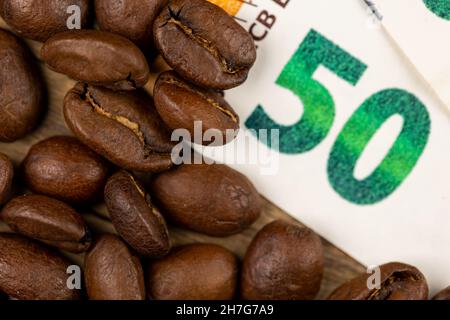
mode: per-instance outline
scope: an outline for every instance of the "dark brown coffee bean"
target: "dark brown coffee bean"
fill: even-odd
[[[170,249],[170,242],[166,224],[161,214],[152,204],[149,196],[139,182],[129,173],[125,171],[119,171],[110,178],[107,183],[105,189],[105,201],[112,221],[117,231],[126,242],[138,253],[143,256],[150,257],[159,257],[167,254]]]
[[[165,127],[156,110],[150,97],[142,91],[128,92],[115,92],[107,89],[81,84],[77,84],[66,96],[64,104],[64,114],[67,125],[80,140],[92,149],[118,166],[126,169],[139,171],[154,172],[166,170],[172,166],[171,153],[173,143],[170,142],[170,131]]]
[[[142,267],[139,258],[132,253],[119,237],[111,234],[104,234],[95,243],[92,248],[87,254],[85,258],[85,283],[89,299],[94,300],[145,300],[145,285]]]
[[[365,273],[345,283],[339,287],[329,296],[328,300],[424,300],[428,299],[428,286],[425,277],[419,270],[412,266],[406,264],[395,262],[380,265],[380,277],[381,281],[379,289],[375,288],[369,288],[368,284],[375,285],[369,278],[373,274]]]
[[[145,85],[149,77],[149,67],[143,54],[136,45],[129,40],[119,35],[107,32],[92,30],[78,30],[60,33],[53,36],[46,41],[41,51],[41,56],[49,67],[54,71],[65,74],[73,79],[92,84],[105,86],[117,90],[131,90]]]
[[[11,190],[13,177],[14,173],[14,169],[10,159],[4,154],[0,153],[0,206],[7,202],[11,194]]]
[[[149,266],[148,271],[147,286],[150,299],[163,300],[229,300],[235,297],[237,285],[238,265],[238,260],[231,252],[226,249],[216,245],[208,244],[193,244],[176,248],[167,256],[154,262]]]
[[[101,194],[108,175],[108,167],[106,162],[98,155],[73,137],[63,136],[56,136],[42,141],[32,146],[28,154],[23,163],[24,178],[29,188],[35,192],[40,194],[44,194],[58,199],[72,203],[81,204],[92,200]]]
[[[432,299],[433,300],[450,300],[450,286],[448,286],[448,287],[444,289],[435,295]]]
[[[206,139],[207,131],[213,134],[212,130],[216,131],[219,135],[220,139],[215,139],[212,137],[211,141],[202,141],[203,144],[207,145],[214,141],[214,145],[222,145],[231,141],[236,135],[239,128],[239,117],[225,100],[221,94],[213,90],[204,89],[192,85],[182,79],[173,71],[161,73],[156,83],[154,89],[154,93],[155,105],[164,122],[172,129],[183,128],[189,130],[191,137],[191,141],[194,141],[195,132],[194,122],[201,121],[202,134]],[[227,134],[227,130],[233,130]]]
[[[283,221],[277,220],[265,226],[253,239],[248,249],[244,259],[241,278],[241,294],[243,299],[252,300],[313,300],[319,291],[323,274],[324,266],[323,250],[321,240],[312,230]]]
[[[5,30],[0,28],[0,67],[1,71],[0,76],[0,142],[12,142],[21,138],[30,132],[36,125],[42,111],[42,91],[41,80],[34,59],[29,51],[20,40],[11,33]]]
[[[159,13],[167,2],[167,0],[143,0],[139,1],[133,0],[123,0],[119,1],[103,0],[95,0],[95,10],[97,22],[100,29],[106,31],[121,35],[132,41],[142,49],[146,53],[153,48],[153,23]]]
[[[0,3],[0,14],[6,22],[18,33],[24,37],[39,41],[44,41],[54,34],[68,30],[67,23],[73,13],[67,13],[69,7],[75,5],[79,7],[80,11],[80,20],[82,28],[86,27],[88,20],[90,0],[2,0]]]
[[[35,242],[14,234],[0,233],[0,291],[5,292],[11,299],[28,300],[68,300],[79,299],[80,295],[79,290],[68,288],[67,281],[70,274],[67,273],[67,268],[73,264],[55,252],[51,251]]]
[[[25,195],[12,199],[3,209],[0,215],[2,220],[10,226],[12,230],[34,239],[41,241],[49,245],[57,247],[75,253],[86,251],[90,245],[90,233],[80,214],[77,213],[74,209],[62,202],[45,196],[37,195]]]
[[[200,86],[215,89],[228,89],[238,86],[246,80],[249,70],[256,60],[256,49],[252,38],[248,32],[223,10],[205,0],[173,0],[167,5],[156,20],[154,26],[155,44],[169,65],[174,69],[184,78]]]
[[[224,165],[215,164],[211,165],[202,164],[200,165],[183,165],[173,170],[158,175],[151,183],[152,193],[163,214],[175,223],[186,228],[213,236],[225,236],[238,233],[250,226],[260,216],[261,206],[260,196],[250,181],[242,174]]]

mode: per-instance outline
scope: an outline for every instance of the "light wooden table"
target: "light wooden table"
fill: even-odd
[[[43,121],[35,131],[23,139],[12,144],[0,143],[0,151],[8,155],[13,160],[16,170],[24,158],[31,145],[45,138],[55,135],[71,135],[64,122],[62,115],[62,107],[63,99],[68,90],[76,83],[63,75],[50,71],[40,60],[39,63],[46,83],[48,94],[48,111]],[[213,238],[177,228],[171,227],[170,234],[175,245],[197,242],[208,242],[222,245],[236,253],[239,257],[243,256],[249,243],[257,231],[268,222],[278,218],[293,220],[288,214],[264,199],[264,208],[262,216],[251,228],[240,234],[226,238]],[[325,252],[325,272],[321,290],[318,299],[326,298],[330,292],[340,284],[364,271],[364,267],[327,241],[323,240]],[[102,203],[92,209],[93,214],[85,214],[85,218],[93,230],[99,232],[116,232],[108,219],[107,211]],[[158,73],[167,68],[161,58],[158,58],[152,68],[152,76],[146,88],[151,94],[155,79]],[[33,41],[26,41],[38,59],[41,44]],[[77,263],[82,264],[83,255],[68,255]],[[0,231],[8,229],[6,225],[0,222]],[[0,18],[0,27],[8,28],[4,22]]]

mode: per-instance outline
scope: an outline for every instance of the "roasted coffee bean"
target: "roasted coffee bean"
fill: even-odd
[[[75,253],[86,251],[90,244],[90,233],[80,214],[63,202],[41,195],[25,195],[14,198],[2,210],[0,215],[2,220],[10,226],[14,231],[47,244],[53,246]]]
[[[10,159],[4,154],[0,153],[0,206],[4,204],[9,198],[11,194],[11,190],[13,177],[14,173],[14,169]]]
[[[236,135],[239,128],[239,117],[225,100],[221,94],[213,90],[204,89],[190,84],[182,79],[173,71],[161,73],[155,85],[154,92],[155,105],[164,122],[172,129],[183,128],[189,130],[191,137],[191,141],[194,141],[195,133],[195,122],[201,122],[202,133],[205,141],[200,141],[206,145],[214,142],[214,145],[221,145],[230,142]],[[210,140],[206,135],[211,134]]]
[[[85,283],[89,299],[94,300],[145,300],[145,287],[143,271],[139,258],[133,254],[119,237],[111,234],[104,234],[95,243],[92,248],[87,254],[85,258]]]
[[[139,171],[154,172],[166,170],[172,166],[171,153],[173,145],[170,141],[170,132],[163,124],[154,106],[152,99],[144,91],[124,92],[115,92],[107,89],[81,84],[77,84],[66,96],[64,104],[64,114],[67,125],[80,140],[92,149],[118,166],[126,169]]]
[[[129,40],[119,35],[107,32],[92,30],[77,30],[75,31],[69,31],[57,34],[47,40],[41,50],[41,56],[49,67],[54,71],[65,74],[74,79],[95,85],[101,85],[116,90],[131,90],[145,85],[149,77],[149,67],[145,57],[138,47]]]
[[[54,34],[68,30],[67,23],[71,14],[67,12],[69,7],[75,5],[80,9],[80,20],[82,28],[86,27],[88,20],[90,0],[2,0],[0,3],[0,14],[6,22],[18,33],[24,37],[39,41],[44,41]]]
[[[133,0],[123,0],[119,1],[103,0],[95,0],[95,10],[98,27],[102,30],[118,34],[123,36],[134,42],[138,46],[146,53],[153,49],[153,23],[159,13],[167,2],[167,0],[143,0],[139,1]]]
[[[246,80],[249,70],[256,60],[256,51],[253,39],[248,32],[223,10],[205,0],[173,0],[166,6],[156,20],[154,26],[155,44],[169,65],[174,69],[184,78],[200,86],[215,89],[228,89],[238,86]]]
[[[36,125],[40,117],[42,110],[42,92],[41,81],[37,67],[34,62],[34,58],[24,44],[10,32],[0,28],[0,67],[1,71],[0,76],[0,142],[12,142],[21,138],[30,132]]]
[[[428,299],[428,286],[425,277],[419,270],[412,266],[406,264],[395,262],[380,265],[381,278],[380,289],[368,287],[368,279],[372,274],[365,273],[345,283],[339,287],[329,296],[328,300],[424,300]]]
[[[148,269],[147,286],[150,299],[165,300],[229,300],[234,298],[236,293],[238,272],[238,260],[231,252],[224,248],[216,245],[208,244],[193,244],[176,248],[167,256],[150,264]]]
[[[28,300],[68,300],[79,299],[80,295],[79,290],[68,288],[67,281],[70,274],[67,273],[67,269],[72,263],[56,253],[37,243],[15,234],[0,233],[0,291],[6,293],[11,299]]]
[[[216,164],[202,164],[200,165],[183,165],[170,171],[162,173],[155,178],[151,183],[152,194],[163,214],[175,223],[183,227],[214,236],[225,236],[238,233],[250,226],[260,216],[261,206],[260,196],[250,181],[242,174],[224,165]]]
[[[81,204],[92,200],[101,194],[107,178],[108,172],[108,167],[106,162],[98,155],[73,137],[63,136],[56,136],[42,141],[32,146],[28,154],[23,163],[24,178],[29,188],[35,192],[40,194],[44,194],[70,203]]]
[[[254,300],[307,300],[314,299],[320,288],[324,267],[323,249],[320,239],[312,230],[283,221],[277,220],[267,225],[261,230],[257,234],[250,244],[244,259],[241,278],[241,294],[243,299]]]
[[[444,289],[435,295],[432,299],[433,300],[450,300],[450,286],[448,286],[448,287]]]
[[[152,205],[150,197],[139,182],[129,173],[125,171],[119,171],[110,178],[107,183],[105,189],[105,200],[109,213],[111,219],[117,231],[126,242],[138,253],[143,256],[150,257],[159,257],[167,254],[170,249],[170,242],[166,224],[160,212]]]

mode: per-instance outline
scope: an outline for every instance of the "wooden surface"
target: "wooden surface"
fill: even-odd
[[[71,135],[64,122],[62,115],[62,107],[63,99],[68,90],[76,83],[63,75],[50,71],[40,60],[39,63],[46,82],[48,97],[48,110],[43,120],[35,131],[23,139],[12,144],[0,143],[0,151],[6,154],[13,160],[17,174],[20,163],[24,158],[31,145],[45,138],[55,135]],[[261,218],[250,228],[241,234],[225,238],[214,238],[175,228],[170,226],[170,234],[174,245],[199,242],[206,242],[220,244],[236,253],[239,257],[243,256],[249,243],[257,231],[270,221],[280,218],[294,221],[289,215],[264,199],[264,209]],[[364,271],[364,267],[328,242],[323,240],[325,252],[325,273],[318,299],[326,298],[331,291],[345,281]],[[94,213],[84,214],[85,219],[95,232],[116,232],[109,221],[107,212],[104,204],[97,204],[91,209],[83,210]],[[154,81],[158,73],[167,68],[162,60],[158,58],[152,68],[153,75],[145,88],[151,93]],[[42,44],[32,41],[26,41],[35,55],[39,60],[39,50]],[[75,262],[82,265],[83,255],[66,254]],[[9,229],[6,225],[0,222],[0,231]],[[0,18],[0,27],[7,28],[4,22]],[[19,183],[16,177],[15,184]]]

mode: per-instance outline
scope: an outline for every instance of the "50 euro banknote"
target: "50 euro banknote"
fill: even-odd
[[[245,85],[226,92],[226,97],[241,117],[241,129],[236,141],[223,147],[196,147],[207,156],[226,163],[249,176],[264,196],[366,265],[377,265],[390,261],[401,261],[418,266],[426,275],[433,291],[447,284],[450,274],[450,125],[449,113],[427,84],[394,45],[385,29],[375,23],[363,1],[353,0],[331,1],[266,0],[228,1],[210,0],[228,10],[252,35],[257,45],[258,59]]]
[[[383,16],[383,26],[394,42],[409,60],[423,78],[425,79],[441,100],[450,110],[450,0],[377,0],[376,4]]]

